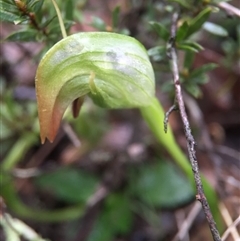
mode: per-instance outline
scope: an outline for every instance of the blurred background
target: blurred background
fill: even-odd
[[[77,119],[73,118],[70,110],[66,113],[55,142],[41,145],[34,82],[37,66],[44,53],[62,37],[57,18],[51,1],[28,1],[33,5],[18,15],[11,8],[17,1],[1,1],[0,2],[8,5],[12,16],[3,11],[0,36],[5,41],[1,43],[0,111],[1,165],[1,213],[0,240],[103,241],[212,241],[211,235],[200,204],[195,201],[195,190],[184,175],[165,150],[156,141],[137,109],[107,110],[96,106],[90,99],[86,100]],[[197,154],[201,171],[218,193],[222,227],[221,233],[229,227],[235,220],[239,221],[240,185],[240,60],[240,42],[239,1],[232,1],[227,3],[220,1],[198,1],[197,5],[184,6],[187,0],[177,7],[176,1],[134,0],[71,0],[58,2],[69,34],[85,31],[110,31],[129,35],[138,39],[147,49],[155,71],[157,96],[166,110],[174,103],[174,89],[166,49],[166,42],[156,30],[150,22],[160,23],[160,28],[170,29],[172,13],[177,9],[182,8],[179,26],[184,20],[194,18],[209,2],[214,10],[199,30],[188,39],[202,45],[199,51],[193,51],[187,43],[179,46],[179,64],[181,79],[184,90],[184,98],[194,137],[197,143]],[[178,112],[173,112],[169,121],[179,144],[186,154],[186,142],[181,121]],[[27,239],[20,235],[11,224],[15,224],[13,218],[17,218],[24,233],[32,231],[40,234],[34,239]],[[225,240],[230,241],[240,240],[239,235],[240,226],[236,222]],[[193,70],[210,63],[206,69],[199,71],[194,77],[189,74]],[[31,15],[35,9],[35,17]],[[229,10],[229,5],[234,7]]]

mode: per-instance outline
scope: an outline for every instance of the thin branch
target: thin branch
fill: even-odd
[[[36,19],[35,13],[31,12],[27,9],[27,5],[23,2],[18,0],[19,1],[15,1],[15,3],[17,7],[21,13],[29,18],[30,23],[36,30],[41,31],[45,36],[49,36],[48,35],[46,31],[45,28],[41,28],[38,23]]]
[[[165,133],[167,133],[167,129],[169,117],[172,112],[178,110],[178,108],[176,104],[174,104],[174,105],[170,107],[168,111],[165,113],[164,122],[164,129]]]
[[[223,240],[227,238],[228,234],[230,234],[230,232],[234,240],[240,240],[240,236],[239,235],[236,227],[238,226],[236,225],[231,225],[234,223],[228,210],[224,203],[223,202],[219,204],[220,210],[223,218],[228,228],[225,232],[224,234],[225,234],[222,238]],[[229,230],[229,233],[228,231],[226,235],[226,231],[228,230]],[[239,217],[240,219],[240,216]]]
[[[229,156],[229,157],[233,158],[239,162],[240,162],[240,158],[239,160],[240,155],[240,151],[232,149],[232,148],[226,146],[220,145],[216,145],[214,148],[214,150],[218,153]]]
[[[63,125],[63,129],[66,134],[70,140],[76,148],[80,148],[81,146],[82,145],[80,140],[76,134],[73,130],[71,126],[69,125],[71,124],[65,123]]]
[[[194,205],[191,209],[186,219],[182,222],[181,227],[180,227],[178,232],[175,236],[173,240],[174,241],[183,240],[186,236],[190,229],[193,224],[193,220],[194,221],[201,210],[201,204],[197,202]]]
[[[225,241],[230,233],[231,231],[232,233],[232,229],[236,229],[236,228],[240,222],[240,216],[238,216],[238,217],[228,228],[224,233],[222,237],[222,241]],[[238,241],[239,241],[239,239],[235,240]]]
[[[230,3],[224,2],[220,2],[218,5],[218,7],[226,11],[228,14],[238,16],[236,17],[240,17],[240,10],[232,5],[228,4]]]
[[[176,98],[182,121],[184,126],[184,130],[187,141],[187,145],[188,153],[192,168],[198,194],[196,196],[198,201],[200,201],[210,228],[212,235],[214,241],[221,241],[221,239],[211,212],[208,202],[204,193],[203,186],[201,180],[195,148],[195,141],[191,133],[191,130],[186,112],[184,103],[182,93],[179,77],[178,62],[177,54],[175,46],[175,40],[177,28],[178,14],[174,12],[172,19],[171,32],[171,36],[170,41],[171,45],[169,50],[172,68],[172,71],[175,89]]]

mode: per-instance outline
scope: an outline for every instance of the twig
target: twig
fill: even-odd
[[[171,61],[173,78],[174,81],[176,98],[182,121],[184,126],[184,130],[187,141],[187,145],[188,153],[192,168],[198,194],[196,196],[198,201],[200,201],[210,228],[212,235],[214,241],[221,241],[221,239],[214,220],[207,200],[205,196],[202,184],[198,166],[198,162],[196,156],[195,145],[195,141],[191,133],[191,130],[186,112],[183,100],[181,87],[179,77],[178,63],[177,54],[175,46],[175,40],[177,28],[178,13],[174,13],[172,19],[171,32],[171,36],[170,41],[171,45],[169,51]]]
[[[224,2],[220,2],[218,5],[218,7],[219,7],[226,11],[228,14],[238,16],[236,17],[240,17],[240,10],[237,8],[233,6],[228,3]]]
[[[238,217],[228,228],[224,233],[222,237],[222,241],[225,241],[227,238],[230,232],[232,232],[232,229],[236,229],[237,226],[240,222],[240,216],[238,216]],[[236,239],[235,241],[239,241],[240,239]]]
[[[172,105],[174,106],[171,106],[169,110],[165,113],[164,122],[164,129],[165,133],[167,133],[167,129],[169,117],[172,112],[178,110],[178,108],[176,104]]]
[[[48,35],[46,31],[45,28],[41,28],[36,20],[36,18],[35,13],[31,12],[29,12],[28,8],[27,10],[27,5],[23,2],[19,0],[15,0],[15,3],[17,7],[22,13],[24,15],[28,17],[31,25],[37,30],[42,32],[45,36],[49,36]]]
[[[235,150],[229,147],[221,145],[216,145],[214,148],[217,153],[218,151],[218,153],[226,155],[235,159],[239,162],[240,162],[240,151]]]
[[[183,240],[184,238],[187,234],[190,228],[193,224],[194,219],[195,220],[201,209],[201,207],[200,203],[195,203],[191,210],[190,211],[187,217],[182,223],[181,227],[180,227],[178,232],[175,236],[173,240],[174,241]]]
[[[229,232],[226,235],[225,233],[227,232],[225,231],[224,235],[225,234],[225,240],[230,232],[231,233],[234,240],[240,240],[240,237],[236,228],[237,225],[232,225],[233,223],[233,221],[229,212],[224,203],[223,202],[219,204],[220,210],[223,218],[225,222],[228,227]],[[223,236],[222,239],[224,239]]]
[[[71,124],[65,123],[63,125],[63,129],[73,144],[76,148],[80,148],[82,144],[81,143],[81,142],[76,134],[73,130],[71,126],[69,125]]]

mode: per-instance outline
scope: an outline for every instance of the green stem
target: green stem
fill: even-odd
[[[62,37],[65,38],[67,37],[66,29],[65,28],[62,17],[61,18],[61,14],[57,4],[55,0],[52,0],[54,6],[57,14],[61,30],[62,34]]]
[[[4,159],[1,164],[0,169],[1,170],[0,175],[0,194],[4,199],[7,205],[7,207],[21,217],[26,218],[33,219],[37,221],[48,222],[56,222],[65,221],[78,218],[84,213],[85,205],[81,204],[60,210],[53,211],[41,210],[36,210],[29,207],[24,204],[19,198],[15,188],[13,178],[10,177],[9,173],[17,164],[22,158],[30,147],[34,145],[38,140],[35,133],[27,132],[18,140],[16,142],[9,153]]]
[[[143,117],[152,132],[155,136],[157,140],[168,152],[174,160],[183,171],[191,182],[195,188],[194,176],[193,175],[191,166],[186,156],[180,148],[176,141],[172,132],[170,126],[167,133],[164,132],[164,119],[165,113],[163,109],[158,100],[154,98],[151,105],[145,107],[141,107],[140,110]],[[211,186],[207,180],[202,176],[202,181],[207,198],[214,217],[218,225],[220,230],[223,228],[221,218],[218,207],[218,199],[214,189]]]
[[[37,143],[38,139],[36,136],[36,134],[31,132],[26,132],[28,133],[23,134],[21,138],[15,142],[15,143],[8,154],[4,159],[1,165],[1,170],[7,172],[7,171],[11,171],[22,158],[30,147]]]
[[[71,207],[53,211],[41,210],[36,210],[29,207],[24,204],[19,198],[17,194],[14,186],[12,178],[6,177],[4,181],[2,176],[2,183],[1,187],[0,194],[4,199],[9,209],[19,216],[23,218],[32,219],[37,221],[46,222],[54,222],[67,221],[78,218],[84,214],[85,206],[86,205],[80,204]]]

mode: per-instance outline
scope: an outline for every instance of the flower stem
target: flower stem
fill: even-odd
[[[144,107],[140,107],[140,111],[144,119],[148,125],[151,131],[155,136],[160,145],[164,147],[173,159],[177,164],[183,171],[188,178],[191,183],[194,188],[195,186],[194,177],[190,163],[183,151],[180,148],[176,141],[170,126],[166,134],[164,130],[164,125],[165,113],[161,105],[158,100],[154,98],[151,105]],[[201,176],[207,199],[208,199],[211,210],[220,230],[222,229],[222,222],[220,214],[218,208],[218,199],[215,191],[206,179],[202,176]]]
[[[65,38],[67,37],[66,29],[65,28],[61,14],[57,4],[55,0],[52,0],[52,2],[55,8],[58,18],[62,34],[62,37]]]

